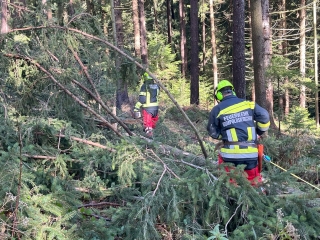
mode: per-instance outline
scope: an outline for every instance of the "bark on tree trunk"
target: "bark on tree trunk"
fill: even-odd
[[[181,63],[181,73],[183,77],[185,77],[187,72],[187,57],[186,38],[186,32],[185,15],[184,2],[183,0],[179,0],[179,7],[180,25],[180,45]]]
[[[269,0],[266,0],[262,1],[262,20],[263,24],[264,42],[264,68],[266,69],[270,66],[271,62],[272,52],[271,30],[270,26],[269,5]],[[276,129],[276,125],[274,120],[273,107],[273,87],[272,80],[269,76],[265,78],[266,84],[266,104],[267,108],[266,108],[269,113],[270,117],[270,123],[272,128]]]
[[[300,72],[302,81],[300,89],[300,107],[305,108],[306,106],[306,88],[303,82],[305,77],[305,69],[306,61],[305,57],[306,51],[306,45],[305,47],[306,41],[305,29],[306,23],[306,15],[305,4],[305,0],[300,0],[300,12],[299,16],[300,24],[300,42],[299,46],[300,52]]]
[[[114,0],[114,5],[115,9],[114,10],[115,18],[116,32],[117,44],[120,49],[123,49],[124,41],[124,35],[122,17],[122,13],[121,9],[120,0]],[[121,78],[120,74],[118,74],[117,90],[116,95],[116,106],[118,109],[122,109],[122,105],[129,104],[128,87],[126,80]],[[120,56],[117,56],[119,62],[119,66],[118,67],[120,71],[121,60]]]
[[[46,15],[47,13],[47,17],[50,22],[52,19],[52,14],[51,5],[50,1],[44,0],[42,0],[42,5],[43,5],[45,10],[44,11]]]
[[[266,97],[265,73],[264,64],[264,55],[263,57],[264,49],[264,43],[262,25],[262,8],[260,0],[251,0],[250,5],[251,5],[252,23],[252,41],[253,49],[254,71],[254,77],[256,96],[256,102],[261,106],[267,110]]]
[[[288,87],[287,89],[286,87],[285,92],[285,105],[284,114],[285,116],[289,114],[290,106],[290,99]],[[285,79],[284,83],[287,87],[288,86],[289,82],[289,81],[288,77],[285,77]]]
[[[246,95],[245,71],[245,38],[244,40],[245,32],[245,7],[244,0],[233,0],[233,39],[232,50],[233,60],[232,64],[233,72],[233,82],[236,93],[238,97],[245,99]]]
[[[7,2],[8,1],[5,0],[1,1],[1,34],[5,34],[9,32],[10,30],[8,23],[8,7]]]
[[[157,1],[152,2],[154,3],[154,7],[153,5],[154,11],[154,30],[157,32],[159,28],[158,29],[158,24],[157,9]]]
[[[215,34],[215,24],[214,11],[214,7],[213,0],[210,0],[210,16],[211,34],[211,39],[212,51],[212,55],[213,69],[212,67],[213,75],[213,80],[214,88],[215,90],[218,84],[218,77],[217,58],[217,50]],[[217,100],[215,98],[214,103],[215,106],[217,104]]]
[[[251,100],[253,101],[257,100],[255,98],[255,86],[254,79],[250,82],[251,84]],[[248,18],[249,26],[249,34],[251,40],[252,38],[252,30],[251,11],[249,11],[249,20]],[[252,67],[253,65],[253,50],[252,43],[251,41],[250,48],[250,60]],[[250,1],[248,1],[248,6],[249,10],[251,10]]]
[[[103,31],[103,32],[107,37],[108,33],[107,24],[106,12],[103,8],[106,4],[106,0],[101,0],[100,4],[101,20],[101,24]]]
[[[141,57],[141,53],[140,36],[140,32],[139,15],[138,4],[138,0],[133,0],[132,3],[133,15],[134,39],[135,55],[138,59],[139,58]]]
[[[198,1],[196,0],[191,0],[190,3],[190,11],[191,43],[191,66],[190,64],[191,71],[190,69],[191,77],[191,83],[190,87],[191,89],[190,104],[194,104],[199,105],[199,48],[198,44],[199,40],[199,35],[198,14]]]
[[[286,0],[282,0],[280,7],[281,14],[280,15],[282,20],[281,21],[282,30],[281,35],[282,41],[280,45],[280,50],[282,50],[282,53],[285,58],[287,54],[287,41],[285,38],[285,37],[287,33],[286,12]],[[280,115],[282,116],[285,116],[289,114],[290,101],[289,96],[289,91],[288,87],[286,87],[284,90],[284,108],[280,109],[284,112]],[[287,76],[285,76],[284,79],[284,84],[285,86],[288,86],[289,80]]]
[[[61,27],[62,26],[64,25],[64,21],[63,14],[64,10],[63,3],[60,1],[58,1],[57,4],[57,15],[58,23]]]
[[[75,12],[73,4],[73,0],[70,0],[68,5],[67,6],[68,19],[71,20],[73,15],[75,14]]]
[[[24,24],[23,15],[25,10],[26,4],[25,0],[12,0],[10,1],[14,7],[13,11],[11,14],[11,20],[12,18],[11,26],[12,28],[16,28],[23,25],[21,24]]]
[[[148,63],[147,44],[147,36],[145,19],[144,0],[138,0],[139,12],[140,27],[141,45],[141,56],[142,62],[145,67],[148,67]]]
[[[93,4],[92,0],[86,0],[86,2],[87,12],[93,15],[95,15],[94,6],[94,2]]]
[[[201,13],[202,17],[202,72],[205,72],[206,58],[206,27],[205,18],[205,14]],[[202,1],[202,4],[204,4],[204,1]]]
[[[167,32],[168,44],[171,44],[172,40],[172,26],[171,9],[171,0],[166,0],[166,4],[167,20]]]
[[[314,70],[315,74],[314,73],[316,89],[315,94],[315,107],[316,123],[316,127],[319,128],[319,99],[318,80],[318,73],[319,75],[318,68],[319,64],[318,59],[318,52],[316,51],[314,51],[314,59],[315,66]],[[313,3],[313,21],[314,39],[314,49],[318,49],[317,40],[318,42],[317,35],[317,2],[314,0]]]

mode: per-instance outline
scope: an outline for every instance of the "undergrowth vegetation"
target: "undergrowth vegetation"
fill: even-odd
[[[144,137],[140,120],[132,119],[130,112],[139,87],[139,77],[143,71],[125,57],[121,57],[121,68],[115,67],[115,50],[106,48],[105,35],[99,35],[98,23],[93,30],[83,18],[74,18],[71,25],[80,29],[45,26],[22,29],[4,35],[1,42],[0,69],[0,193],[0,239],[82,240],[151,240],[254,239],[318,239],[320,234],[319,147],[319,132],[310,128],[310,119],[304,110],[295,109],[282,124],[281,132],[275,129],[262,139],[266,152],[273,162],[265,162],[263,167],[264,187],[269,195],[264,195],[260,188],[253,188],[241,174],[244,166],[235,167],[227,176],[222,165],[217,165],[217,154],[214,149],[217,142],[209,138],[206,129],[210,109],[213,103],[212,85],[204,77],[200,79],[200,106],[189,106],[189,82],[179,75],[179,64],[162,36],[148,36],[150,69],[182,107],[183,113],[165,93],[161,92],[160,118],[154,133],[153,141]],[[116,117],[110,109],[114,107],[116,87],[119,79],[125,79],[132,102],[128,103],[127,110],[116,109]],[[208,156],[206,159],[197,135],[191,125],[198,131]],[[86,62],[87,75],[83,73],[85,69],[81,61]],[[237,185],[230,183],[230,177],[236,181]]]
[[[294,133],[270,131],[268,136],[263,138],[267,154],[271,156],[273,162],[285,168],[286,172],[268,163],[264,163],[265,186],[269,195],[264,195],[260,190],[252,187],[241,174],[243,166],[236,168],[228,175],[224,172],[223,167],[216,164],[216,155],[213,151],[215,142],[205,137],[208,112],[195,107],[185,108],[185,112],[202,134],[210,157],[206,159],[202,158],[201,150],[192,131],[175,107],[163,107],[160,114],[161,119],[155,133],[155,138],[152,142],[138,136],[117,138],[106,128],[98,128],[90,135],[84,137],[81,133],[81,128],[74,127],[72,122],[42,118],[27,118],[16,116],[12,118],[2,118],[1,134],[0,181],[2,239],[10,239],[14,231],[22,239],[316,239],[319,235],[319,191],[291,175],[299,176],[313,185],[317,186],[319,167],[317,160],[317,135],[305,134],[303,126]],[[132,126],[133,131],[141,132],[141,125]],[[237,186],[229,182],[230,177],[236,180]],[[99,147],[89,143],[100,143]]]

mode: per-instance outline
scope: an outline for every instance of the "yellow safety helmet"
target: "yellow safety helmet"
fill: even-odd
[[[153,79],[146,71],[143,75],[144,80],[153,80]]]
[[[220,101],[223,99],[223,94],[221,90],[222,90],[227,87],[231,87],[231,88],[233,95],[235,95],[234,88],[232,84],[227,80],[223,80],[219,82],[217,87],[215,91],[215,98]]]

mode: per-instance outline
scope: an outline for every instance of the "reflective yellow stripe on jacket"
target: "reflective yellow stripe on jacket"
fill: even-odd
[[[221,147],[220,153],[223,158],[243,159],[254,158],[258,157],[258,151],[256,147],[245,146],[237,145],[228,145],[222,148]],[[218,115],[218,117],[222,115],[229,114],[234,114],[243,111],[247,109],[254,109],[255,105],[254,102],[246,101],[244,101],[237,104],[232,105],[220,111]],[[239,142],[238,138],[237,133],[235,128],[231,128],[226,131],[226,134],[228,138],[228,141],[233,142]],[[254,127],[247,127],[248,139],[246,140],[250,141],[256,138],[255,136],[256,132]]]

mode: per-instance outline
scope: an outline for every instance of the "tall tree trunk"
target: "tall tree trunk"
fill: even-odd
[[[68,3],[67,7],[68,18],[70,21],[75,13],[74,7],[73,4],[73,0],[69,0],[69,5]]]
[[[140,27],[140,32],[141,50],[141,54],[142,64],[146,67],[148,67],[148,63],[147,44],[147,35],[145,19],[144,0],[138,0],[139,13]]]
[[[87,10],[86,11],[91,14],[94,15],[95,15],[94,8],[94,2],[93,4],[92,0],[86,0],[86,4]]]
[[[232,64],[233,72],[233,82],[237,96],[241,98],[245,98],[246,96],[245,70],[245,38],[244,40],[245,32],[245,9],[244,0],[233,0],[233,44],[232,48],[233,60]]]
[[[179,10],[180,28],[180,45],[181,63],[181,73],[184,78],[186,76],[187,68],[187,57],[186,38],[186,30],[185,15],[184,0],[179,0]]]
[[[57,14],[58,24],[61,26],[65,25],[64,24],[64,15],[63,17],[64,9],[64,3],[62,1],[58,1],[57,4]]]
[[[101,20],[101,26],[103,30],[104,35],[106,35],[107,37],[108,33],[107,22],[106,22],[107,20],[106,15],[106,11],[104,10],[104,6],[106,6],[106,0],[101,0],[100,4]]]
[[[45,12],[47,15],[48,20],[51,21],[52,19],[52,13],[51,6],[51,2],[46,0],[42,0],[42,5],[44,6],[45,10]]]
[[[249,38],[252,39],[252,23],[251,18],[252,20],[251,14],[251,10],[250,1],[248,1],[249,15],[248,24],[249,22]],[[251,82],[251,100],[253,101],[257,100],[255,98],[255,87],[254,78]],[[252,42],[251,40],[250,47],[250,60],[252,67],[253,65],[253,51]]]
[[[300,0],[300,13],[299,17],[300,23],[300,42],[299,46],[300,52],[300,73],[302,81],[300,89],[300,107],[305,108],[306,106],[306,88],[304,84],[305,76],[306,61],[305,57],[306,51],[306,45],[305,47],[306,41],[305,29],[306,23],[306,19],[305,0]]]
[[[212,59],[213,65],[212,69],[213,73],[213,80],[214,88],[215,90],[218,84],[218,76],[217,57],[217,50],[215,32],[215,24],[214,11],[214,7],[213,0],[210,0],[210,17],[211,35],[212,54]],[[214,103],[215,106],[217,104],[217,100],[215,98]]]
[[[167,32],[168,44],[171,44],[172,40],[172,25],[171,8],[171,0],[166,0],[166,4],[167,16]]]
[[[205,72],[206,56],[206,25],[205,21],[206,17],[204,12],[201,13],[202,29],[202,35],[201,33],[202,39],[202,65],[201,63],[202,67],[202,72]],[[204,0],[202,0],[202,7],[204,4]]]
[[[266,69],[271,65],[272,51],[272,44],[270,23],[269,8],[269,0],[263,0],[262,3],[262,19],[264,40],[264,69]],[[269,112],[270,118],[271,127],[275,129],[276,125],[274,120],[273,107],[273,87],[272,80],[271,78],[266,76],[265,78],[266,86],[266,101],[267,111]]]
[[[11,16],[12,21],[11,26],[13,28],[17,28],[23,25],[24,23],[23,17],[25,6],[26,8],[26,1],[24,0],[11,0],[10,2],[13,4],[14,8],[14,9],[10,16]]]
[[[251,0],[250,2],[252,18],[252,43],[253,49],[254,75],[256,102],[261,106],[267,109],[266,98],[265,72],[264,63],[264,46],[262,18],[262,11],[261,0]]]
[[[198,44],[199,40],[199,35],[198,14],[198,1],[196,0],[190,0],[190,28],[191,34],[190,32],[191,48],[191,60],[190,67],[191,83],[190,87],[191,89],[190,104],[194,104],[199,105],[199,48]]]
[[[287,46],[288,45],[287,41],[285,37],[287,33],[286,11],[286,0],[282,0],[280,7],[281,26],[282,30],[281,36],[282,40],[280,46],[280,50],[282,50],[282,54],[285,58],[286,56],[288,51]],[[289,91],[288,87],[286,87],[284,90],[284,94],[282,97],[284,98],[282,102],[284,103],[284,105],[283,114],[280,114],[279,118],[283,121],[282,116],[285,116],[289,114],[290,100],[289,95]],[[288,76],[285,76],[284,79],[284,84],[285,86],[288,86],[289,81]]]
[[[2,0],[1,3],[1,34],[5,34],[9,32],[10,30],[10,28],[8,22],[8,7],[7,0]]]
[[[159,28],[158,27],[158,20],[157,13],[158,15],[157,10],[157,1],[153,1],[154,7],[153,5],[154,11],[154,30],[157,32]]]
[[[319,128],[319,99],[318,80],[319,75],[318,68],[318,63],[319,65],[318,58],[318,53],[317,48],[318,50],[317,39],[317,1],[315,0],[313,2],[313,21],[314,39],[314,61],[315,65],[314,70],[314,75],[316,88],[315,95],[315,111],[316,123],[316,127]]]
[[[115,21],[117,46],[119,49],[123,49],[124,43],[124,35],[122,17],[122,12],[120,2],[120,0],[114,0],[114,9]],[[122,105],[125,104],[129,103],[128,90],[127,82],[122,78],[120,74],[118,74],[117,88],[116,97],[116,107],[121,110]],[[121,60],[120,56],[117,56],[118,62],[117,67],[120,71],[121,62]]]
[[[139,58],[141,57],[141,53],[140,36],[140,32],[139,15],[138,4],[138,0],[133,0],[132,3],[133,14],[134,36],[134,40],[135,56]]]

